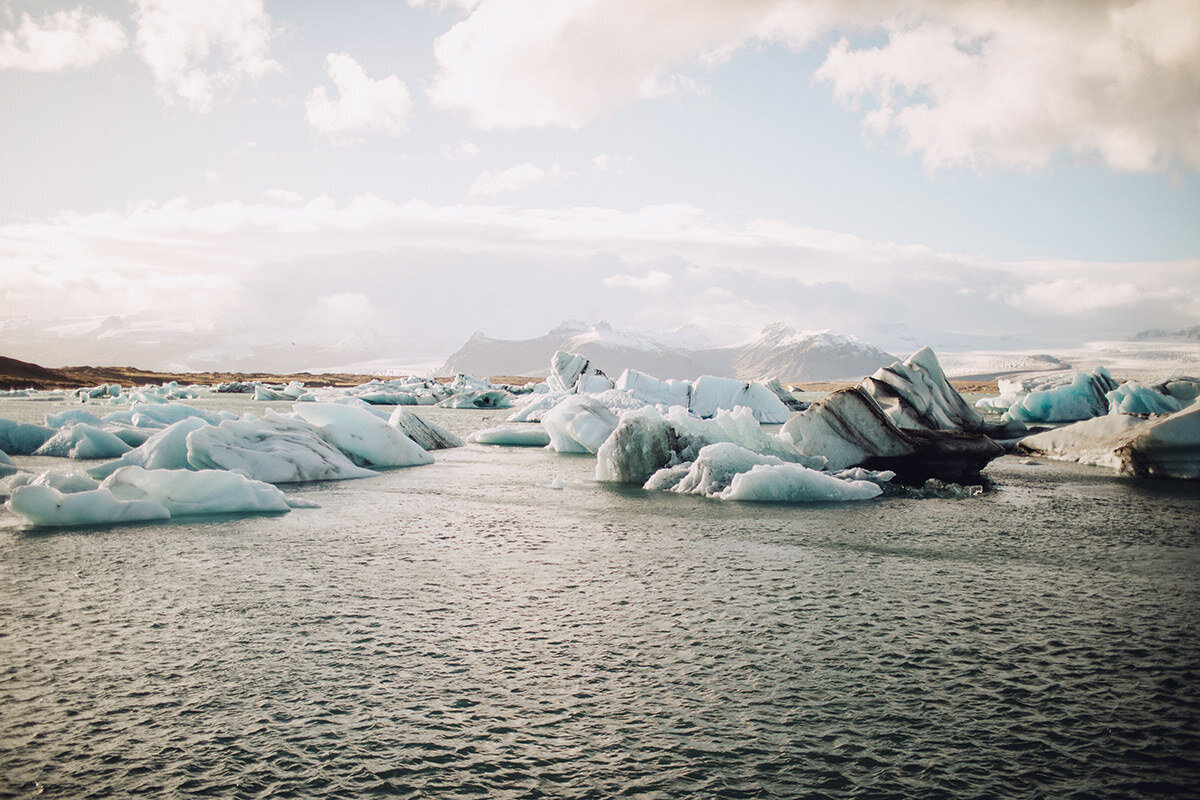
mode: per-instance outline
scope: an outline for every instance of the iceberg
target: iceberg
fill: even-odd
[[[54,428],[4,419],[0,419],[0,450],[10,455],[24,456],[32,454],[45,444],[55,433]]]
[[[492,409],[508,408],[512,406],[512,399],[510,394],[502,389],[488,389],[459,392],[437,403],[437,407],[450,408],[469,408]]]
[[[626,369],[617,380],[615,388],[630,393],[648,404],[666,407],[677,406],[688,407],[690,402],[691,384],[685,381],[675,380],[662,380],[635,370]]]
[[[721,499],[760,502],[822,502],[870,499],[883,493],[878,485],[870,481],[846,480],[768,455],[757,453],[732,443],[722,442],[703,446],[693,464],[669,467],[656,473],[647,482],[644,488],[699,495]]]
[[[163,506],[172,516],[206,514],[286,512],[291,509],[283,492],[268,483],[250,479],[238,473],[220,470],[147,470],[137,466],[127,466],[119,469],[105,479],[99,487],[110,492],[119,501],[147,501]]]
[[[397,407],[386,421],[388,425],[401,431],[426,451],[460,447],[465,444],[460,437],[440,426],[430,422],[403,408]]]
[[[571,395],[561,401],[542,417],[542,425],[550,439],[549,448],[557,452],[594,454],[618,425],[618,418],[601,403],[588,395]]]
[[[351,405],[332,403],[298,403],[292,407],[294,415],[313,426],[325,439],[351,458],[357,465],[365,467],[406,467],[433,463],[433,458],[401,430],[388,424],[369,410]]]
[[[89,468],[87,472],[92,478],[103,479],[124,466],[137,466],[153,470],[172,470],[192,468],[188,460],[187,445],[187,437],[192,431],[209,426],[208,422],[199,417],[187,417],[153,434],[140,446],[124,454],[118,459]]]
[[[1073,422],[1103,415],[1109,411],[1108,393],[1118,388],[1117,382],[1113,380],[1104,367],[1098,367],[1092,374],[1077,372],[1069,384],[1031,392],[1013,402],[1002,417],[1002,421],[1039,422]]]
[[[86,423],[76,423],[58,431],[33,453],[33,455],[85,459],[115,458],[131,450],[131,446],[112,433],[102,430]]]
[[[14,489],[5,507],[36,525],[54,527],[122,523],[168,519],[171,513],[161,504],[150,501],[125,501],[117,499],[108,489],[99,488],[88,491],[65,493],[46,485],[25,485]]]
[[[865,480],[846,480],[796,464],[766,465],[753,466],[749,471],[735,475],[728,488],[719,495],[720,499],[750,502],[776,502],[793,503],[816,502],[837,502],[867,500],[880,495],[883,491],[877,483]]]
[[[468,436],[468,441],[475,443],[503,446],[515,446],[544,447],[549,445],[551,440],[549,435],[541,424],[523,423],[513,423],[475,431]]]
[[[929,347],[923,347],[906,360],[877,370],[871,377],[864,379],[861,385],[898,427],[903,429],[950,430],[981,431],[984,426],[983,417],[967,404],[948,381],[937,357]]]
[[[546,381],[550,392],[596,392],[614,388],[614,384],[598,369],[594,367],[586,357],[558,349],[551,358],[550,374]]]
[[[689,410],[699,417],[706,418],[715,416],[718,410],[724,409],[728,410],[740,406],[748,407],[760,423],[785,423],[792,414],[778,396],[762,384],[706,375],[699,377],[692,387]]]
[[[1166,416],[1145,417],[1122,414],[1111,414],[1079,422],[1022,439],[1018,446],[1020,452],[1115,469],[1120,474],[1151,478],[1200,479],[1200,406],[1193,405]]]
[[[1130,380],[1107,393],[1106,397],[1110,413],[1133,414],[1168,414],[1181,410],[1185,404],[1171,395]]]
[[[985,435],[951,430],[901,429],[886,413],[862,385],[832,393],[791,418],[782,428],[781,434],[790,438],[802,453],[827,457],[831,471],[855,466],[894,471],[903,483],[923,483],[929,476],[955,481],[975,475],[993,459],[1003,454],[1003,449]]]
[[[664,414],[650,407],[621,414],[618,426],[598,450],[596,476],[598,480],[641,485],[659,470],[695,460],[702,447],[721,442],[734,443],[754,452],[774,456],[784,461],[802,463],[808,467],[821,468],[827,463],[823,457],[804,455],[789,441],[764,431],[749,408],[741,405],[731,411],[719,410],[713,419],[703,420],[692,415],[683,408],[675,405]]]
[[[191,432],[186,437],[188,463],[195,469],[240,470],[249,477],[274,484],[279,483],[351,479],[378,475],[375,471],[357,466],[340,450],[325,440],[316,429],[301,420],[288,418],[269,410],[263,419],[225,420],[217,426],[207,426]]]
[[[5,477],[13,474],[17,472],[18,468],[7,454],[0,450],[0,477]]]

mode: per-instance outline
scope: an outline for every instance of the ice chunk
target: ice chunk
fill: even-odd
[[[1138,414],[1168,414],[1183,409],[1184,403],[1171,396],[1136,382],[1130,381],[1107,393],[1107,399],[1109,406],[1109,413]]]
[[[100,488],[109,490],[116,499],[124,501],[151,501],[164,507],[173,515],[280,512],[289,512],[290,506],[283,492],[268,483],[251,479],[237,473],[220,470],[147,470],[137,466],[128,466],[117,470],[103,481]]]
[[[139,447],[123,455],[119,459],[95,466],[86,471],[94,478],[103,479],[123,466],[138,466],[154,470],[190,469],[187,450],[187,435],[193,431],[210,425],[201,417],[186,417],[152,435]]]
[[[1002,448],[981,434],[944,430],[901,430],[861,385],[832,393],[790,419],[780,433],[790,438],[802,453],[827,457],[831,471],[856,466],[893,470],[904,483],[923,482],[930,476],[953,480],[977,474],[986,464],[1003,453]]]
[[[784,387],[778,378],[773,378],[763,383],[764,386],[770,390],[782,401],[789,411],[801,411],[808,407],[809,403],[798,399],[794,395],[791,391]]]
[[[678,493],[712,496],[718,495],[729,487],[735,475],[748,471],[756,465],[780,465],[786,463],[774,456],[760,454],[729,442],[723,442],[704,446],[686,473],[673,485],[666,489]],[[653,485],[662,485],[665,481],[654,481]]]
[[[551,357],[550,374],[546,382],[551,392],[597,392],[613,388],[614,384],[599,370],[592,365],[586,357],[559,350]]]
[[[403,408],[397,407],[389,417],[387,424],[402,431],[410,438],[427,451],[431,450],[461,447],[465,444],[460,437],[440,426],[430,422]]]
[[[542,417],[542,424],[550,438],[549,448],[558,452],[594,454],[617,426],[618,418],[597,400],[586,395],[571,395],[562,400]]]
[[[955,430],[979,431],[983,426],[983,420],[979,413],[969,406],[949,383],[936,356],[929,347],[923,347],[906,360],[878,370],[870,377],[863,381],[862,386],[899,428],[906,429]]]
[[[865,500],[881,495],[882,489],[876,483],[862,480],[846,480],[796,464],[783,464],[775,465],[762,464],[753,466],[749,471],[735,475],[727,489],[718,495],[723,500],[800,503],[805,502],[835,502]]]
[[[56,433],[53,428],[5,419],[0,419],[0,450],[10,455],[31,455]]]
[[[541,424],[531,423],[514,423],[494,427],[472,432],[468,437],[468,441],[483,444],[506,446],[521,446],[544,447],[550,444],[550,436]]]
[[[689,410],[701,418],[714,417],[719,409],[729,410],[741,406],[749,408],[760,423],[782,423],[787,421],[791,413],[781,400],[771,390],[759,383],[749,383],[733,379],[704,375],[693,384]]]
[[[1117,384],[1103,367],[1098,367],[1092,374],[1076,373],[1070,384],[1042,390],[1033,391],[1013,403],[1002,417],[1004,421],[1015,420],[1025,422],[1067,422],[1087,419],[1105,414],[1109,411],[1107,393],[1117,388]]]
[[[30,477],[24,485],[48,486],[64,493],[73,493],[93,490],[99,487],[99,483],[85,475],[61,470],[52,469]]]
[[[26,485],[14,489],[5,505],[10,511],[23,517],[36,525],[53,527],[104,524],[166,519],[170,516],[169,511],[159,503],[147,501],[121,501],[105,488],[73,493],[64,493],[52,487],[43,485]]]
[[[548,412],[569,394],[562,392],[555,392],[553,393],[540,393],[521,408],[507,417],[507,421],[514,423],[540,422],[544,414]]]
[[[824,457],[804,455],[789,441],[764,431],[749,408],[741,406],[731,411],[720,410],[713,419],[701,420],[678,406],[669,409],[665,415],[650,407],[622,414],[619,425],[597,452],[597,480],[642,484],[659,469],[695,459],[703,446],[719,442],[732,442],[755,452],[769,454],[791,462],[799,462],[811,467],[820,468],[826,464]]]
[[[663,381],[636,370],[626,369],[617,380],[615,388],[630,393],[649,404],[667,407],[676,406],[688,407],[690,398],[691,386],[689,382],[674,380]]]
[[[225,420],[218,426],[207,426],[188,433],[186,440],[189,465],[197,469],[218,469],[239,470],[251,478],[272,483],[351,479],[378,475],[374,471],[357,466],[340,450],[327,442],[313,427],[302,421],[287,418],[269,410],[263,419]]]
[[[5,477],[13,474],[17,472],[18,468],[12,461],[7,454],[0,450],[0,477]]]
[[[433,463],[433,458],[401,430],[390,425],[368,410],[350,405],[331,403],[297,404],[293,406],[293,413],[316,428],[324,438],[350,457],[360,467],[406,467]]]
[[[1122,472],[1143,477],[1189,479],[1200,479],[1200,406],[1194,404],[1182,410],[1164,417],[1154,418],[1131,438],[1117,448],[1116,453],[1120,460]]]
[[[76,424],[83,423],[98,427],[105,423],[98,416],[84,409],[76,408],[45,415],[46,426],[57,429]]]
[[[490,409],[507,408],[512,406],[512,398],[509,393],[501,389],[489,389],[463,392],[456,394],[437,403],[437,407],[452,408],[473,408]]]
[[[78,423],[60,430],[35,451],[33,455],[87,459],[115,458],[127,452],[132,448],[112,433],[100,429],[85,423]]]
[[[1122,463],[1115,451],[1148,423],[1147,419],[1123,414],[1109,414],[1022,438],[1017,446],[1018,452],[1046,456],[1057,460],[1074,461],[1088,465],[1103,466],[1119,470]]]
[[[236,418],[227,412],[220,413],[200,409],[180,403],[145,404],[137,403],[128,408],[105,415],[103,422],[112,425],[124,425],[136,428],[163,429],[184,419],[194,418],[215,425],[224,419]]]

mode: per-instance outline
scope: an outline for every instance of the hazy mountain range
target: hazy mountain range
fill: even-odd
[[[814,381],[858,379],[896,361],[896,357],[856,337],[830,332],[800,332],[778,323],[769,325],[753,340],[727,346],[694,346],[671,337],[656,337],[616,330],[606,323],[564,322],[543,336],[524,340],[493,339],[478,331],[441,367],[438,374],[511,375],[539,376],[547,374],[550,358],[557,349],[586,355],[596,367],[615,378],[625,369],[635,369],[660,378],[690,379],[706,374],[753,380],[776,377],[785,381]]]

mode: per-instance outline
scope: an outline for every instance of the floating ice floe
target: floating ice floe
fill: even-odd
[[[122,523],[168,519],[171,513],[161,504],[150,501],[123,501],[116,498],[109,490],[101,488],[84,491],[65,493],[48,485],[26,485],[14,489],[5,504],[7,509],[37,525],[54,527]]]
[[[1119,387],[1104,367],[1098,367],[1091,373],[1077,372],[1068,384],[1032,391],[1016,398],[1002,417],[1003,421],[1040,422],[1069,422],[1087,419],[1105,414],[1109,411],[1108,393]]]
[[[906,360],[878,370],[860,384],[899,428],[907,429],[980,431],[984,425],[983,417],[967,404],[949,382],[936,356],[930,348],[923,347]]]
[[[727,410],[739,407],[749,408],[760,423],[784,423],[792,413],[777,395],[761,383],[742,381],[705,375],[696,380],[692,386],[689,409],[693,413],[702,418],[714,417],[719,410]]]
[[[209,426],[211,424],[198,417],[186,417],[153,434],[140,446],[124,454],[118,459],[89,468],[86,472],[94,478],[102,479],[124,466],[137,466],[154,470],[175,470],[192,468],[188,460],[187,437],[192,431]]]
[[[494,409],[512,407],[512,396],[507,392],[501,389],[482,389],[459,392],[437,403],[437,407],[462,409],[467,408]]]
[[[76,423],[60,429],[36,450],[32,455],[84,459],[92,459],[113,458],[122,455],[131,449],[130,445],[113,434],[86,423]]]
[[[250,477],[270,483],[281,483],[351,479],[378,475],[375,471],[355,465],[346,454],[329,443],[310,425],[300,420],[288,418],[269,410],[262,419],[225,420],[217,426],[205,426],[189,433],[186,438],[188,461],[193,468],[240,470]]]
[[[45,444],[56,432],[54,428],[0,418],[0,450],[10,455],[24,456],[32,454]]]
[[[468,441],[481,444],[524,447],[544,447],[550,444],[551,439],[545,428],[541,424],[533,423],[513,423],[493,427],[472,432],[468,437]]]
[[[665,413],[649,407],[623,413],[617,426],[598,450],[596,476],[598,480],[642,485],[655,471],[695,460],[703,446],[721,442],[734,443],[755,452],[817,468],[823,467],[827,461],[822,457],[802,454],[790,441],[764,431],[749,408],[739,407],[731,411],[719,410],[713,419],[698,419],[681,406],[669,408]]]
[[[645,484],[646,489],[699,495],[721,499],[760,502],[826,502],[870,499],[883,493],[878,485],[870,481],[846,480],[797,464],[785,462],[777,457],[757,453],[735,444],[723,442],[703,446],[694,462],[658,470]]]
[[[427,421],[416,414],[403,408],[397,407],[391,414],[387,421],[388,425],[401,431],[427,451],[460,447],[464,445],[463,439],[439,425]]]
[[[1114,413],[1026,437],[1018,446],[1022,452],[1085,464],[1109,467],[1122,474],[1144,477],[1185,479],[1200,479],[1200,406],[1194,405],[1165,416],[1145,417]]]
[[[957,482],[975,475],[992,460],[1003,454],[1003,449],[987,436],[953,430],[901,429],[862,385],[832,393],[791,418],[780,432],[790,438],[802,453],[825,456],[833,470],[856,466],[894,471],[903,483],[923,482],[931,476]]]
[[[390,425],[368,410],[350,405],[330,403],[298,404],[293,406],[293,414],[318,429],[321,436],[351,458],[357,465],[365,467],[406,467],[433,463],[432,457],[401,430]]]
[[[587,395],[582,394],[571,396],[563,400],[542,417],[542,425],[549,437],[549,448],[558,452],[594,454],[618,425],[618,417],[599,401]]]
[[[242,514],[246,513],[287,512],[291,508],[283,492],[268,483],[251,479],[238,473],[220,470],[147,470],[134,465],[116,470],[101,483],[100,488],[108,490],[116,499],[124,501],[148,501],[163,505],[172,516],[206,514]]]

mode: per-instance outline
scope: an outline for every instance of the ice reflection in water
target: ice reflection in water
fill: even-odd
[[[988,470],[1004,488],[974,500],[894,500],[812,507],[743,506],[592,484],[593,459],[477,446],[437,454],[437,464],[372,479],[298,488],[323,507],[276,517],[210,520],[47,534],[6,527],[0,534],[0,715],[0,794],[70,797],[129,795],[344,797],[385,794],[413,797],[1152,797],[1184,794],[1200,781],[1200,647],[1194,623],[1200,606],[1200,501],[1187,485],[1123,482],[1094,470],[1002,460]],[[463,433],[484,425],[480,412],[420,410]]]

